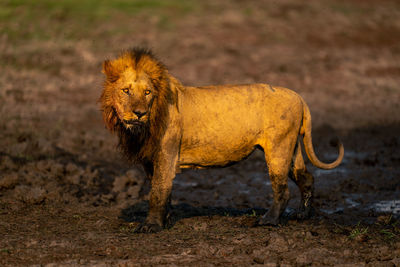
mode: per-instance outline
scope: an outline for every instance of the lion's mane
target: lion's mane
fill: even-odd
[[[170,84],[170,76],[165,66],[154,56],[150,50],[139,48],[135,48],[122,53],[116,60],[106,60],[103,64],[103,71],[107,77],[104,82],[104,86],[102,94],[99,100],[105,125],[111,131],[117,133],[119,140],[118,146],[126,156],[130,160],[134,162],[144,162],[152,159],[159,148],[159,140],[166,130],[168,122],[168,105],[176,103],[176,94],[172,92]],[[151,107],[149,119],[148,124],[130,129],[125,128],[118,116],[115,107],[115,99],[113,96],[114,84],[119,78],[122,73],[128,68],[132,68],[135,72],[143,72],[147,74],[151,82],[157,93]]]

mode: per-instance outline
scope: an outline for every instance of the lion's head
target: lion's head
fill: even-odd
[[[121,54],[117,59],[104,61],[102,71],[106,77],[102,94],[100,99],[104,122],[109,130],[118,134],[120,138],[119,145],[129,158],[136,161],[151,157],[158,148],[158,140],[163,133],[166,127],[168,112],[167,106],[175,102],[174,95],[170,87],[170,81],[168,72],[165,66],[155,58],[151,52],[145,49],[136,48]]]

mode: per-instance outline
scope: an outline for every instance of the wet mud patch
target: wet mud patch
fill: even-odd
[[[400,132],[400,128],[398,124],[393,125],[380,126],[370,126],[352,130],[344,134],[342,138],[344,142],[346,149],[345,157],[343,163],[337,169],[329,171],[318,170],[310,168],[316,176],[316,203],[320,206],[320,210],[328,214],[340,214],[353,213],[358,215],[355,218],[362,220],[362,215],[371,222],[380,214],[390,214],[398,219],[399,217],[397,204],[399,197],[397,193],[400,188],[400,184],[397,178],[400,174],[398,154],[397,152],[400,147],[400,141],[398,137]],[[316,131],[316,143],[321,144],[318,135],[318,131]],[[326,199],[320,202],[317,199]]]

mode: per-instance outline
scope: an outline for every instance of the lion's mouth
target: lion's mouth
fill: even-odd
[[[126,120],[125,119],[124,124],[126,127],[126,128],[130,129],[136,126],[140,126],[144,125],[144,122],[137,120]]]

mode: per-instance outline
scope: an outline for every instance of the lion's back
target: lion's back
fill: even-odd
[[[250,84],[248,85],[223,85],[200,87],[187,87],[183,92],[180,98],[181,114],[183,114],[185,123],[191,125],[195,124],[210,125],[223,122],[222,127],[227,128],[231,127],[236,128],[236,124],[242,124],[248,126],[262,124],[266,115],[276,113],[284,112],[288,109],[302,106],[302,98],[295,92],[286,88],[276,87],[266,84]],[[220,128],[216,125],[213,127]]]

